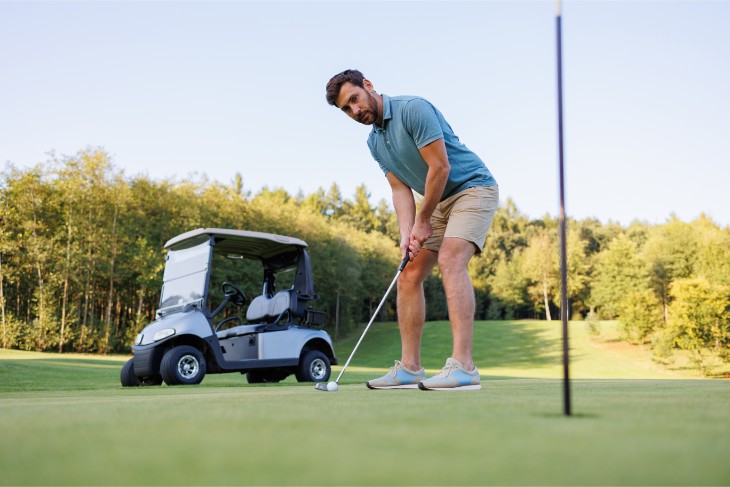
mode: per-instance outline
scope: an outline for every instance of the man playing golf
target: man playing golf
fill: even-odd
[[[374,159],[378,162],[392,188],[394,206],[399,224],[403,257],[410,251],[412,260],[398,279],[397,294],[398,319],[402,344],[402,356],[385,376],[366,382],[370,389],[404,388],[419,388],[428,390],[480,389],[480,379],[478,371],[472,360],[472,342],[475,307],[474,291],[467,269],[468,262],[475,253],[481,252],[498,203],[498,186],[487,167],[479,157],[462,144],[440,112],[428,100],[413,96],[390,97],[376,92],[371,82],[356,70],[347,70],[334,76],[326,86],[327,101],[358,122],[373,126],[368,139],[368,146]],[[420,358],[421,340],[426,311],[423,283],[437,263],[442,275],[453,336],[453,350],[444,367],[436,376],[427,379]],[[413,192],[422,196],[418,210]]]

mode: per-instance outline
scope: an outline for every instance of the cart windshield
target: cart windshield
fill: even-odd
[[[191,303],[201,305],[204,299],[211,253],[210,241],[206,238],[201,244],[178,250],[170,250],[167,255],[162,287],[159,313],[163,314],[175,311],[179,308]]]

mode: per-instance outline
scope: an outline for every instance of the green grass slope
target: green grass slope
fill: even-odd
[[[316,391],[311,384],[247,385],[239,374],[208,376],[200,386],[121,389],[118,370],[127,358],[45,354],[0,350],[0,485],[730,485],[730,466],[726,458],[730,445],[730,380],[684,380],[677,372],[657,370],[643,356],[628,354],[587,338],[578,322],[572,327],[574,417],[561,416],[559,323],[527,322],[479,322],[475,335],[477,361],[483,374],[483,390],[461,392],[369,391],[360,379],[382,373],[398,354],[397,328],[391,324],[373,326],[336,394]],[[425,330],[424,361],[428,369],[438,369],[451,348],[447,323],[429,323]],[[337,351],[343,363],[357,337],[344,341]]]
[[[557,379],[562,377],[562,323],[558,321],[523,320],[519,321],[480,321],[475,324],[474,337],[474,361],[479,368],[482,376],[488,379],[511,378],[546,378]],[[615,322],[603,322],[601,336],[594,338],[588,336],[586,322],[569,323],[571,378],[642,379],[699,378],[697,371],[681,368],[671,369],[652,363],[651,352],[640,347],[621,343],[616,340],[619,324]],[[352,375],[364,380],[379,369],[390,367],[395,359],[400,358],[400,339],[396,323],[377,323],[372,325],[351,364]],[[433,373],[440,369],[451,352],[452,341],[449,321],[428,322],[424,328],[422,347],[422,361],[425,368]],[[340,360],[343,365],[361,335],[361,329],[356,336],[352,336],[338,344],[337,351]]]

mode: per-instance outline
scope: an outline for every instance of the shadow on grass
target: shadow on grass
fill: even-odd
[[[484,321],[475,323],[474,338],[474,358],[481,368],[487,369],[493,367],[527,369],[545,366],[558,365],[562,359],[562,349],[561,340],[554,338],[553,333],[546,329],[546,324],[539,322],[517,322]],[[549,326],[560,326],[557,324]]]
[[[540,413],[533,413],[532,416],[537,417],[551,419],[557,419],[561,418],[572,419],[584,419],[588,420],[595,419],[599,419],[601,416],[597,414],[591,413],[572,412],[569,416],[563,413],[554,412],[550,413],[546,412]]]

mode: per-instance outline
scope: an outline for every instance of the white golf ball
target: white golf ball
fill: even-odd
[[[327,391],[337,391],[338,389],[338,385],[336,382],[332,381],[327,384]]]

